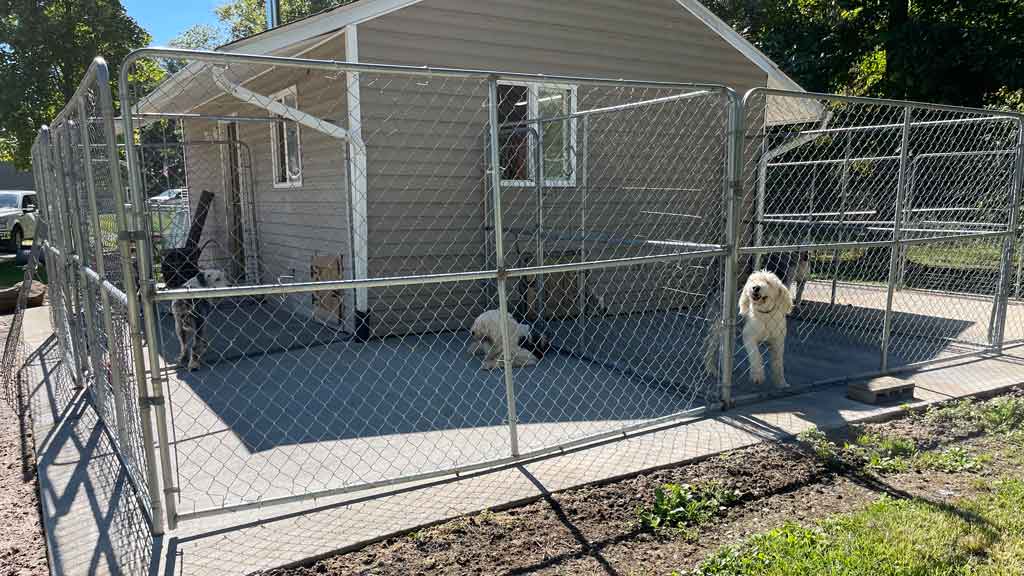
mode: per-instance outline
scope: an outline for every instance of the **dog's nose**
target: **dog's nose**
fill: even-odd
[[[756,294],[758,294],[760,291],[760,286],[754,286],[752,289],[752,291]]]

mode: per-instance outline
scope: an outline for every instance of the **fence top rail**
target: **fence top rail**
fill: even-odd
[[[590,77],[534,74],[426,66],[416,66],[357,63],[336,60],[312,59],[254,54],[234,53],[154,47],[135,50],[126,57],[120,72],[122,82],[126,82],[131,65],[142,58],[154,58],[191,60],[206,64],[222,64],[243,63],[273,66],[323,69],[334,71],[369,72],[388,73],[402,75],[439,76],[486,79],[491,80],[515,80],[536,83],[570,83],[580,85],[594,85],[680,89],[716,90],[736,94],[731,88],[722,84],[652,81]],[[174,81],[173,75],[167,81]]]
[[[87,92],[93,85],[93,81],[103,84],[109,83],[109,71],[107,63],[103,57],[97,56],[93,60],[87,69],[73,95],[65,104],[61,111],[48,122],[47,126],[58,126],[64,124],[73,109],[77,109],[78,103],[83,94]],[[38,141],[38,135],[36,139]]]
[[[755,87],[747,92],[743,98],[744,107],[748,105],[751,99],[760,95],[784,97],[807,100],[821,100],[903,108],[907,107],[926,110],[951,112],[989,116],[988,120],[1003,119],[1016,122],[1020,126],[1024,121],[1024,114],[1007,111],[929,103],[917,101],[839,95],[816,92],[807,92],[761,87]]]

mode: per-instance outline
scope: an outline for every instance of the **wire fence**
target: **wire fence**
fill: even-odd
[[[147,49],[131,55],[120,70],[120,116],[115,118],[105,67],[99,60],[70,104],[41,134],[34,150],[44,217],[53,230],[44,248],[53,265],[53,324],[68,364],[91,392],[158,530],[180,521],[491,468],[613,439],[771,393],[763,382],[800,388],[1000,348],[1024,329],[1012,303],[1021,167],[1020,122],[1017,116],[976,110],[758,89],[741,99],[726,87],[351,64],[329,61]],[[796,296],[788,321],[753,269],[772,267]]]

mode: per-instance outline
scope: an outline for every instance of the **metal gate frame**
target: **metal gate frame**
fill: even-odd
[[[741,119],[758,115],[758,101],[765,103],[773,97],[819,104],[824,102],[848,105],[879,106],[902,111],[902,121],[897,124],[871,125],[834,129],[838,131],[859,131],[883,129],[899,129],[902,143],[897,157],[899,168],[894,207],[893,231],[891,240],[872,242],[832,242],[779,245],[764,245],[766,166],[772,159],[814,141],[815,135],[829,132],[827,125],[832,113],[822,110],[820,128],[801,132],[802,136],[785,145],[761,155],[749,150],[746,166],[758,166],[753,172],[752,194],[755,210],[755,231],[751,244],[740,248],[738,254],[758,258],[765,254],[812,249],[816,251],[832,251],[834,255],[840,250],[854,248],[890,248],[890,259],[886,285],[886,300],[878,371],[826,381],[873,377],[964,357],[977,356],[980,352],[975,351],[891,367],[889,358],[892,340],[893,304],[895,293],[901,289],[906,251],[909,246],[955,240],[1004,239],[997,290],[994,296],[989,331],[989,351],[998,354],[1003,350],[1008,297],[1012,289],[1014,253],[1020,224],[1021,189],[1024,182],[1024,115],[984,109],[882,99],[773,89],[759,87],[748,91],[743,98]],[[1005,205],[1006,225],[999,231],[969,232],[920,238],[907,238],[902,229],[907,220],[905,205],[914,183],[912,178],[918,159],[947,154],[928,153],[912,156],[910,150],[910,133],[913,126],[927,124],[961,124],[988,120],[1016,123],[1016,144],[1014,149],[954,154],[964,156],[978,154],[1015,154],[1013,171]],[[915,123],[912,116],[915,111],[927,111],[977,115],[978,117]],[[723,390],[723,400],[726,405],[730,404],[729,390]],[[738,234],[732,236],[738,244],[743,244],[743,238]],[[834,303],[836,287],[833,277],[832,297]],[[845,173],[842,194],[846,194]],[[877,156],[868,160],[891,159]]]

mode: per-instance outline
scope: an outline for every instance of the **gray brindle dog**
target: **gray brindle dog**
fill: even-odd
[[[189,372],[200,367],[202,356],[206,349],[208,344],[205,337],[205,324],[212,305],[205,299],[177,299],[172,302],[172,311],[175,323],[175,331],[179,342],[180,352],[178,359],[179,365],[187,365]],[[194,289],[225,287],[229,285],[226,274],[222,270],[216,269],[206,269],[201,271],[184,284],[183,288]]]

